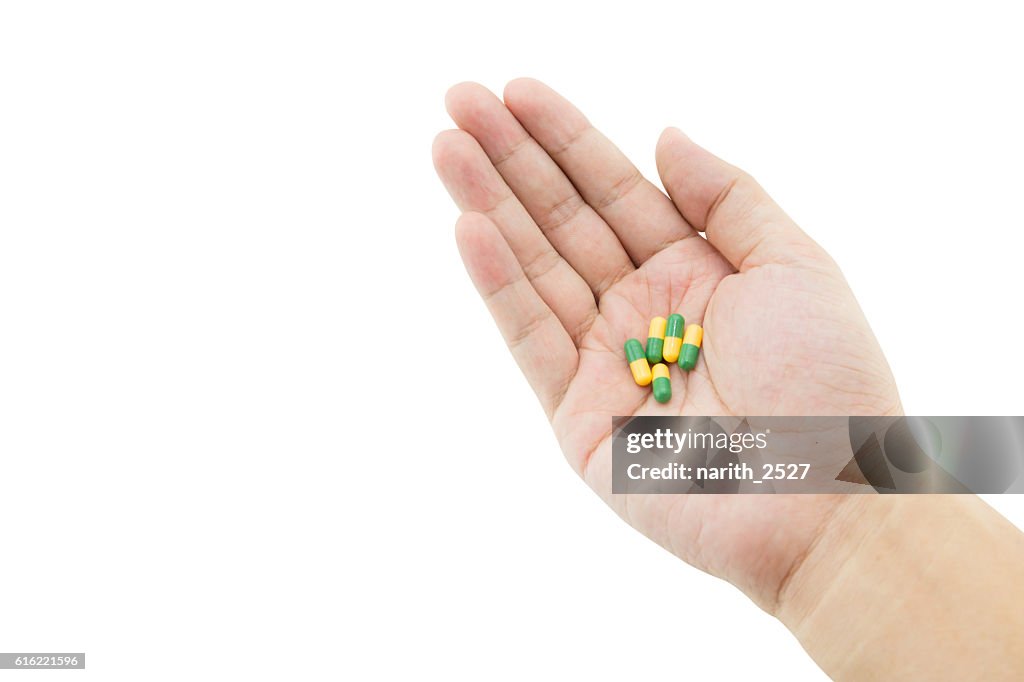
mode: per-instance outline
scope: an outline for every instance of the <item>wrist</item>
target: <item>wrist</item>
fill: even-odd
[[[1020,677],[1024,663],[1024,593],[1019,576],[1024,562],[1024,535],[975,496],[891,496],[857,495],[843,499],[815,542],[781,587],[776,614],[827,673],[837,679],[873,677],[937,679],[975,677]]]

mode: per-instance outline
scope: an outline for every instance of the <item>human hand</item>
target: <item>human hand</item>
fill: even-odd
[[[657,167],[668,196],[651,183],[569,103],[541,83],[523,78],[507,85],[504,103],[478,84],[461,84],[449,90],[446,106],[461,130],[445,131],[434,142],[434,160],[438,173],[463,213],[455,231],[465,265],[545,410],[571,466],[629,523],[691,564],[735,583],[765,609],[776,611],[788,581],[810,549],[838,518],[847,498],[827,495],[611,495],[612,415],[888,415],[902,412],[890,369],[836,263],[783,212],[750,176],[709,154],[676,129],[666,129],[657,145]],[[622,347],[628,337],[644,338],[651,317],[678,313],[705,329],[701,360],[689,374],[672,367],[673,398],[662,406],[632,380]]]

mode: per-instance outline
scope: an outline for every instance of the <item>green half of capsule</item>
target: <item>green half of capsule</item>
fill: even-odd
[[[672,395],[671,382],[668,368],[666,364],[659,363],[654,365],[653,370],[653,380],[652,387],[655,400],[660,403],[666,403],[670,400]]]
[[[665,336],[668,337],[682,338],[683,336],[685,320],[681,314],[671,314],[667,320],[667,326]]]
[[[627,360],[630,363],[645,357],[644,348],[637,339],[630,338],[625,343],[624,348]]]

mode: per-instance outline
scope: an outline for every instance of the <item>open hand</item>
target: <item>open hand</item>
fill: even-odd
[[[775,610],[795,569],[829,524],[835,522],[847,498],[822,495],[611,495],[612,416],[622,415],[884,415],[901,413],[901,405],[891,373],[868,325],[834,261],[784,213],[749,175],[713,156],[675,129],[665,130],[657,144],[657,167],[668,196],[650,182],[572,105],[537,80],[521,79],[507,85],[503,102],[479,85],[466,83],[450,89],[446,106],[460,129],[440,133],[434,144],[434,161],[440,177],[463,212],[455,231],[465,265],[547,414],[571,466],[629,523],[685,560],[742,588],[765,609]],[[705,327],[701,357],[692,373],[671,366],[673,398],[662,406],[632,380],[622,348],[627,337],[645,338],[650,318],[673,313]]]

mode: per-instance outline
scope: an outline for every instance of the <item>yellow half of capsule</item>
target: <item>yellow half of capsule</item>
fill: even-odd
[[[667,319],[659,316],[652,319],[650,323],[648,337],[653,338],[664,339],[667,325]]]
[[[653,367],[653,378],[666,378],[666,379],[670,378],[669,371],[668,367],[665,364],[659,363]]]
[[[684,344],[692,345],[700,348],[701,346],[703,335],[703,330],[701,326],[696,324],[691,324],[686,328],[682,342]]]
[[[653,378],[651,369],[646,357],[642,357],[630,363],[630,369],[635,382],[641,386],[647,386],[652,382]]]
[[[663,352],[663,357],[665,361],[669,363],[676,362],[679,356],[683,340],[678,337],[665,337]]]

